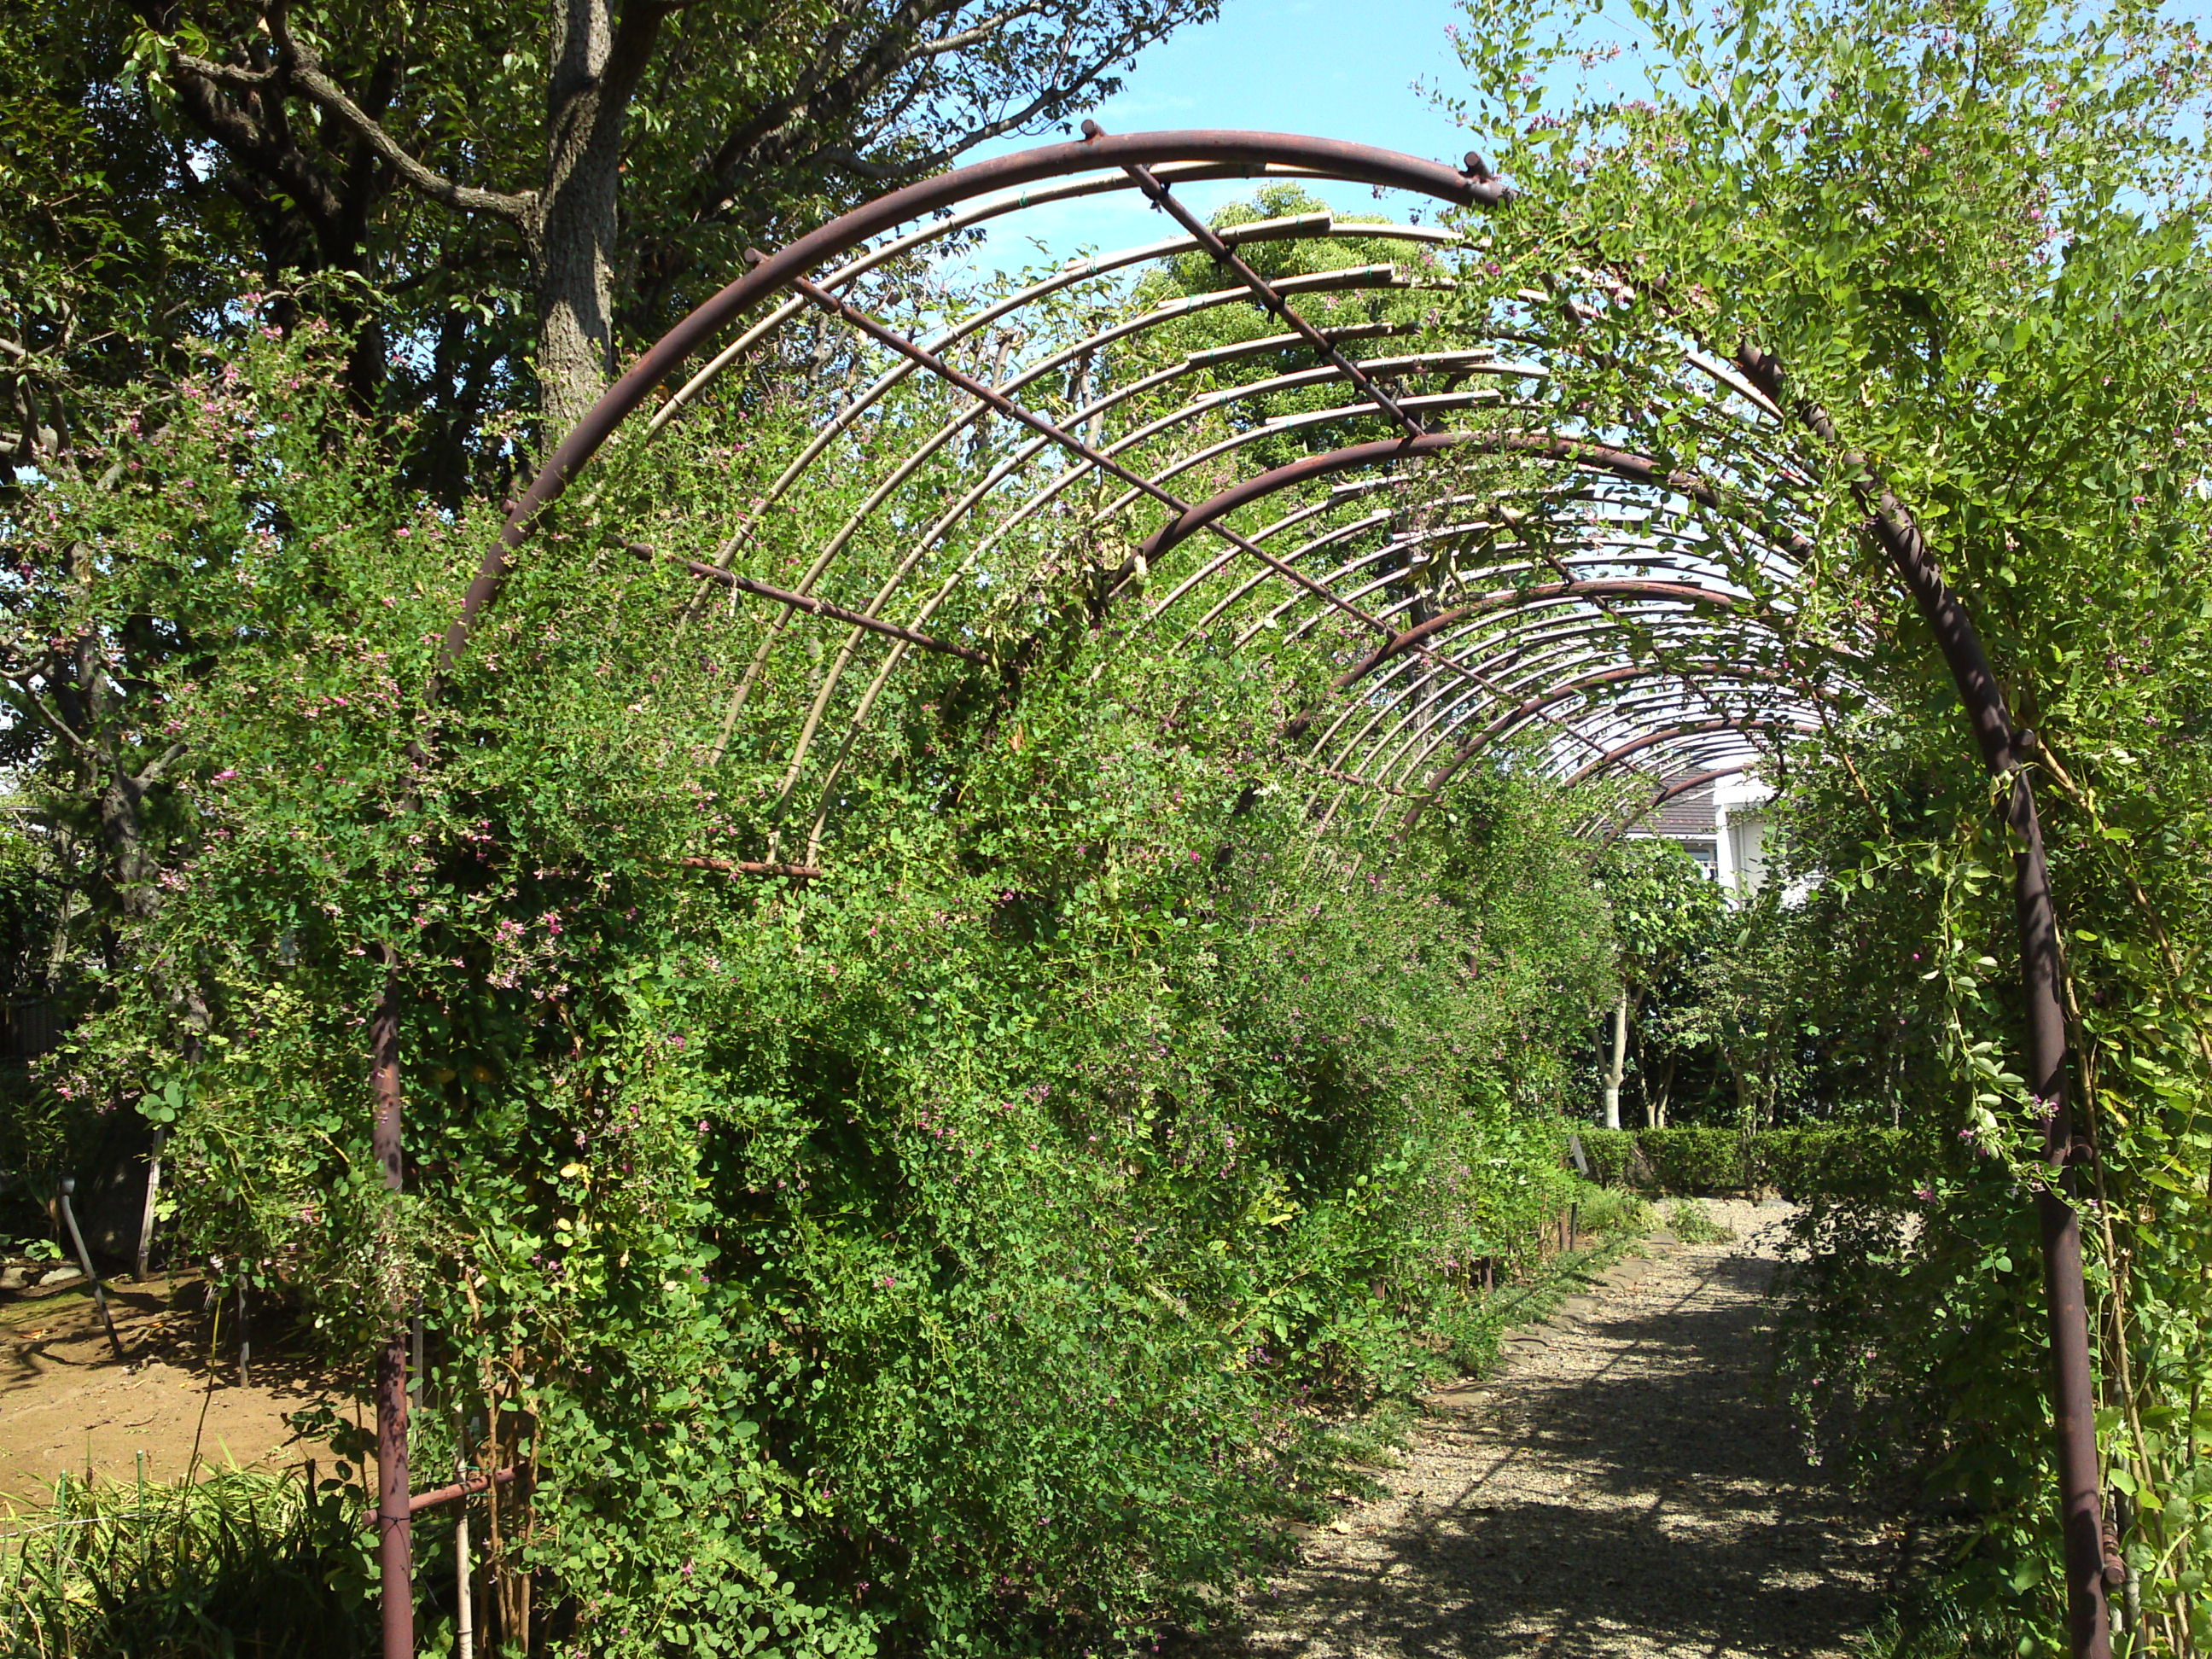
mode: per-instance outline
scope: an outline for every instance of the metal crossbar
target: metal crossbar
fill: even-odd
[[[1409,436],[1417,436],[1427,429],[1423,422],[1403,409],[1300,314],[1206,222],[1190,211],[1147,167],[1132,161],[1123,169],[1154,205],[1174,219],[1215,262],[1233,273],[1250,290],[1258,303],[1316,349],[1362,393],[1407,431]],[[1097,139],[1107,136],[1096,121],[1085,120],[1081,125],[1085,138]]]
[[[788,284],[823,310],[963,392],[1182,516],[1192,512],[1194,504],[985,382],[963,372],[896,330],[865,313],[839,296],[803,277],[793,276]],[[1268,553],[1257,544],[1214,519],[1205,526],[1281,576],[1369,629],[1389,639],[1396,637],[1389,623],[1345,599],[1324,585]],[[1412,650],[1451,672],[1468,675],[1462,666],[1414,644]],[[757,250],[747,250],[746,258],[756,264],[765,259]]]

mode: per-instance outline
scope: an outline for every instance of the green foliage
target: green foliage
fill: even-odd
[[[1749,1185],[1745,1162],[1746,1135],[1737,1129],[1710,1126],[1672,1126],[1635,1131],[1637,1146],[1657,1191],[1679,1194],[1706,1194],[1742,1190]]]
[[[1628,1129],[1612,1130],[1578,1127],[1575,1132],[1583,1149],[1591,1181],[1608,1189],[1625,1188],[1630,1185],[1638,1132]]]
[[[1717,1073],[1728,1048],[1718,1040],[1733,1010],[1715,1007],[1709,991],[1741,930],[1730,927],[1723,894],[1680,844],[1662,836],[1623,839],[1605,850],[1594,868],[1594,880],[1607,899],[1613,933],[1620,946],[1619,970],[1629,1017],[1628,1077],[1640,1096],[1646,1122],[1663,1123],[1686,1108],[1694,1113],[1703,1103],[1698,1073]]]
[[[415,484],[450,504],[505,487],[523,456],[513,432],[538,410],[540,376],[559,380],[540,319],[550,303],[579,304],[604,371],[721,285],[749,244],[772,245],[896,183],[937,171],[978,141],[1008,132],[1050,132],[1118,87],[1115,64],[1212,9],[1205,0],[914,9],[859,0],[837,9],[770,0],[628,15],[607,0],[569,12],[465,4],[415,16],[353,0],[317,0],[270,15],[231,0],[199,0],[155,10],[97,0],[54,18],[14,8],[0,27],[0,187],[15,204],[0,239],[0,486],[25,471],[106,470],[107,443],[131,421],[123,388],[172,372],[191,338],[240,336],[249,325],[227,302],[248,290],[269,293],[279,327],[314,317],[359,336],[344,373]]]
[[[1127,1641],[1258,1562],[1340,1467],[1326,1416],[1412,1386],[1440,1361],[1423,1334],[1473,1328],[1484,1261],[1510,1278],[1574,1191],[1559,1166],[1558,1091],[1606,969],[1606,932],[1556,799],[1502,775],[1470,782],[1474,811],[1402,836],[1317,836],[1267,755],[1292,684],[1224,654],[1100,661],[1078,635],[1065,672],[1032,672],[1016,701],[966,663],[931,658],[882,692],[878,721],[809,785],[838,806],[815,831],[823,877],[799,884],[724,874],[783,829],[775,744],[801,711],[769,699],[720,770],[701,766],[758,618],[708,614],[668,647],[684,579],[609,556],[583,513],[548,537],[433,705],[421,696],[447,607],[490,526],[422,508],[379,482],[374,438],[298,349],[268,339],[204,376],[119,490],[53,490],[33,535],[92,541],[115,577],[47,600],[94,617],[110,597],[199,621],[130,706],[147,738],[180,744],[146,902],[118,913],[122,959],[151,967],[113,980],[51,1077],[76,1100],[119,1098],[168,1130],[177,1227],[235,1276],[303,1305],[337,1366],[363,1378],[388,1305],[421,1304],[430,1334],[430,1407],[416,1419],[415,1467],[523,1465],[532,1478],[493,1559],[507,1602],[533,1601],[577,1652],[1018,1653],[1060,1640]],[[386,987],[402,1006],[408,1191],[392,1200],[370,1154],[362,1028]],[[706,512],[711,477],[613,473],[610,516],[630,489]],[[763,452],[792,436],[753,410]]]
[[[1771,1186],[1793,1202],[1816,1199],[1881,1200],[1901,1200],[1934,1161],[1903,1129],[1848,1121],[1795,1125],[1757,1133],[1750,1140],[1750,1168],[1744,1167],[1744,1139],[1738,1130],[1702,1125],[1631,1130],[1577,1129],[1594,1180],[1609,1188],[1707,1194]]]
[[[1731,1243],[1736,1236],[1734,1231],[1712,1216],[1704,1205],[1694,1200],[1681,1200],[1668,1206],[1666,1214],[1666,1223],[1669,1230],[1684,1243],[1698,1245]]]
[[[1580,1227],[1603,1241],[1628,1240],[1642,1236],[1657,1224],[1656,1211],[1639,1195],[1629,1189],[1584,1182],[1575,1190]]]
[[[1869,471],[1893,491],[1975,618],[2016,720],[2038,734],[2033,768],[2073,978],[2077,1120],[2098,1151],[2082,1171],[2105,1460],[2142,1615],[2126,1638],[2134,1654],[2202,1654],[2212,1641],[2203,1572],[2208,1302],[2206,985],[2208,629],[2205,380],[2212,363],[2203,112],[2212,64],[2189,20],[2137,3],[1696,7],[1642,0],[1629,8],[1653,46],[1646,98],[1571,77],[1607,55],[1574,7],[1468,50],[1480,122],[1522,193],[1488,228],[1500,294],[1528,291],[1591,423],[1649,453],[1741,477],[1725,392],[1657,398],[1686,345],[1782,373],[1778,432],[1808,460],[1789,489],[1745,508],[1799,526],[1814,549],[1789,593],[1792,634],[1847,650],[1861,689],[1827,706],[1830,765],[1799,770],[1778,824],[1778,872],[1814,881],[1790,952],[1764,972],[1854,1078],[1850,1093],[1887,1109],[1924,1162],[1909,1196],[1864,1170],[1808,1219],[1811,1261],[1792,1280],[1796,1384],[1833,1446],[1896,1468],[1909,1446],[1932,1514],[1954,1520],[1930,1595],[2023,1655],[2063,1644],[2032,1202],[2043,1118],[2009,1062],[2021,1050],[2008,848],[1925,628],[1861,534]],[[1781,1077],[1799,1032],[1738,1079]],[[1808,409],[1833,422],[1833,442],[1814,436]]]
[[[1795,1125],[1762,1133],[1753,1143],[1758,1181],[1775,1187],[1783,1196],[1800,1202],[1816,1197],[1876,1202],[1902,1200],[1935,1163],[1935,1156],[1908,1131],[1862,1121]]]
[[[1649,991],[1680,975],[1712,950],[1725,925],[1727,914],[1723,892],[1675,840],[1651,836],[1621,840],[1607,849],[1594,871],[1594,881],[1606,898],[1621,954],[1624,981],[1634,991]]]
[[[1497,1366],[1504,1338],[1510,1331],[1542,1321],[1564,1297],[1573,1294],[1659,1224],[1657,1213],[1640,1195],[1625,1189],[1605,1188],[1578,1178],[1568,1183],[1564,1195],[1578,1227],[1577,1248],[1520,1264],[1517,1271],[1500,1279],[1493,1294],[1437,1308],[1435,1333],[1455,1370],[1461,1375],[1485,1375]]]
[[[147,114],[146,102],[128,82],[121,9],[82,8],[66,23],[16,7],[0,16],[0,193],[13,207],[0,222],[0,490],[22,479],[94,463],[110,432],[133,414],[119,394],[161,366],[180,331],[206,322],[216,295],[199,258],[205,251],[191,209],[178,213],[181,167],[161,145],[122,132]],[[18,761],[33,733],[20,729],[0,740],[0,755]]]

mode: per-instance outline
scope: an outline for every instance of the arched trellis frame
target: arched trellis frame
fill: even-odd
[[[1324,213],[1216,234],[1173,193],[1182,182],[1237,177],[1333,179],[1409,192],[1458,208],[1500,207],[1511,191],[1473,155],[1465,171],[1367,147],[1289,135],[1199,131],[1109,137],[1086,124],[1085,141],[1034,149],[920,182],[842,216],[750,266],[641,356],[559,445],[511,511],[443,642],[439,677],[451,672],[545,511],[626,422],[661,433],[721,374],[798,316],[830,319],[888,356],[889,368],[833,412],[752,514],[703,559],[634,543],[631,552],[674,560],[699,580],[766,601],[772,620],[726,718],[723,746],[787,622],[805,614],[847,630],[796,742],[779,809],[795,801],[809,750],[863,641],[883,641],[885,659],[845,717],[800,861],[714,866],[769,876],[806,871],[820,849],[839,772],[882,687],[910,651],[994,662],[975,642],[933,627],[968,565],[916,571],[986,501],[1030,490],[984,538],[988,544],[1064,502],[1079,480],[1121,488],[1086,532],[1139,508],[1166,516],[1089,598],[1099,617],[1180,649],[1264,595],[1237,635],[1365,636],[1366,651],[1285,729],[1315,786],[1308,807],[1324,829],[1357,794],[1410,819],[1492,744],[1516,740],[1565,783],[1648,777],[1644,801],[1595,825],[1609,842],[1673,795],[1753,767],[1760,749],[1832,730],[1825,675],[1850,653],[1810,647],[1784,606],[1729,574],[1745,556],[1784,577],[1814,550],[1790,510],[1540,419],[1455,428],[1442,422],[1469,410],[1509,414],[1544,368],[1483,349],[1356,357],[1349,348],[1412,331],[1392,324],[1318,328],[1296,308],[1298,296],[1409,285],[1392,264],[1268,283],[1237,251],[1252,242],[1332,234],[1431,246],[1450,237],[1421,226],[1334,225]],[[2031,780],[2033,736],[2015,728],[1972,623],[1903,505],[1872,481],[1861,485],[1875,538],[1935,634],[2013,830],[2030,1089],[2050,1106],[2040,1212],[2072,1649],[2082,1659],[2109,1655],[2081,1246],[2066,1170],[2075,1158],[2054,915]],[[1181,228],[1171,240],[1078,263],[925,341],[870,318],[850,297],[860,276],[944,237],[1027,207],[1134,187]],[[744,538],[888,388],[915,374],[932,378],[966,403],[886,475],[790,588],[734,568]],[[1022,305],[1147,258],[1205,254],[1224,284],[1098,330],[1002,380],[959,368],[951,354]],[[860,525],[960,434],[998,421],[1027,435],[975,488],[938,515],[886,585],[838,601],[818,591]],[[467,1492],[409,1492],[406,1348],[398,1309],[378,1365],[379,1528],[386,1659],[413,1653],[410,1513]],[[1050,419],[1022,395],[1058,371],[1080,372],[1097,352],[1218,305],[1258,304],[1284,331],[1185,359]],[[1863,458],[1834,456],[1838,434],[1822,410],[1796,400],[1771,357],[1687,349],[1683,366],[1750,410],[1749,447],[1786,462],[1785,428],[1870,481]],[[1522,536],[1523,520],[1486,491],[1453,493],[1453,454],[1548,467],[1548,508],[1571,496],[1588,526],[1566,552]],[[1177,475],[1233,464],[1254,440],[1352,422],[1380,425],[1390,436],[1305,455],[1194,502],[1176,491]],[[371,1021],[375,1154],[392,1189],[404,1179],[399,992],[391,978]],[[1112,411],[1197,373],[1287,350],[1311,355],[1311,368],[1208,391],[1130,431],[1105,434]],[[1207,420],[1226,406],[1292,387],[1342,386],[1354,401],[1206,438]],[[1130,600],[1188,543],[1213,550],[1141,610]],[[762,307],[769,307],[654,410],[647,403],[685,364]],[[1449,585],[1416,577],[1443,548],[1484,550],[1452,565]],[[1407,524],[1407,495],[1463,516],[1443,525]],[[912,576],[927,596],[902,620],[886,613]],[[1250,531],[1230,522],[1287,499],[1291,507]]]

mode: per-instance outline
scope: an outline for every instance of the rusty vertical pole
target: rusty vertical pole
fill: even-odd
[[[2048,1175],[2037,1195],[2048,1332],[2055,1373],[2053,1395],[2071,1646],[2076,1655],[2101,1659],[2111,1651],[2106,1572],[2099,1497],[2100,1485],[2081,1222],[2071,1193],[2075,1144],[2054,906],[2033,792],[2027,773],[2014,773],[2007,819],[2019,842],[2015,854],[2016,920],[2021,950],[2027,1021],[2027,1082],[2045,1113],[2044,1156]]]
[[[2015,841],[2015,913],[2026,1020],[2025,1081],[2044,1114],[2044,1154],[2047,1176],[2036,1198],[2042,1260],[2070,1650],[2076,1659],[2110,1659],[2111,1647],[2081,1218],[2071,1198],[2074,1138],[2054,902],[2036,805],[2023,751],[2033,752],[2034,738],[2016,729],[1976,629],[1935,566],[1916,527],[1892,499],[1876,518],[1877,532],[1914,592],[1951,669],[1990,774],[2006,786],[2006,820]]]
[[[2079,1216],[2070,1198],[2074,1139],[2054,902],[2032,782],[2025,767],[2037,744],[2033,734],[2015,728],[2006,697],[1970,616],[1945,579],[1915,519],[1866,457],[1845,447],[1827,410],[1807,400],[1784,401],[1783,367],[1763,349],[1745,346],[1735,360],[1778,406],[1790,406],[1823,441],[1835,448],[1840,472],[1869,515],[1864,529],[1889,559],[1912,595],[1949,669],[1987,770],[2006,790],[2006,821],[2015,840],[2015,907],[2026,1017],[2025,1079],[2044,1113],[2045,1179],[2037,1196],[2048,1338],[2069,1649],[2075,1659],[2112,1659],[2083,1255]]]
[[[377,1517],[384,1659],[414,1659],[410,1481],[408,1464],[407,1319],[396,1278],[386,1283],[386,1334],[379,1356],[376,1381],[378,1486]],[[403,1186],[403,1101],[398,1058],[398,988],[389,947],[386,950],[386,976],[370,1025],[374,1108],[373,1149],[388,1190],[397,1194]],[[387,1222],[380,1266],[387,1274],[397,1275],[397,1241]]]

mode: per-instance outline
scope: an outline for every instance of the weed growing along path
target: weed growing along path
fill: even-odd
[[[1436,1394],[1380,1501],[1352,1508],[1307,1540],[1302,1565],[1256,1597],[1243,1651],[1274,1659],[1826,1659],[1878,1616],[1885,1530],[1879,1517],[1832,1493],[1802,1461],[1786,1408],[1768,1400],[1769,1312],[1763,1298],[1774,1273],[1788,1208],[1716,1202],[1708,1212],[1737,1235],[1733,1242],[1699,1247],[1661,1237],[1619,1264],[1542,1325],[1515,1334],[1497,1376]]]

